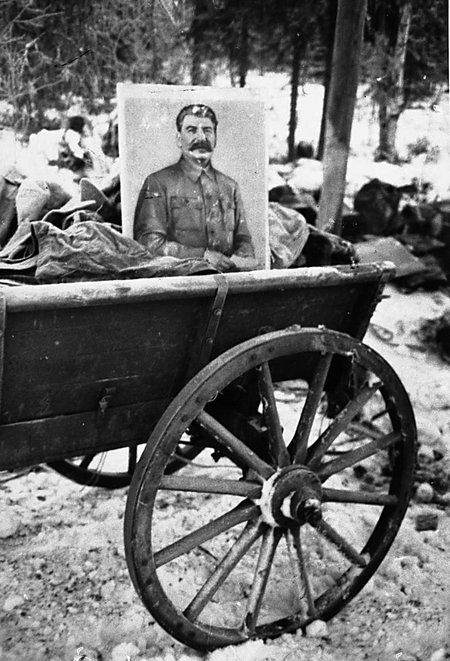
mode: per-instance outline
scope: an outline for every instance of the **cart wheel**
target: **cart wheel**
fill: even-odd
[[[412,408],[401,382],[386,361],[371,349],[348,336],[333,331],[305,329],[270,333],[237,346],[210,363],[185,386],[163,415],[150,438],[131,483],[125,515],[125,546],[130,573],[135,587],[152,616],[179,641],[204,651],[257,638],[268,639],[303,627],[315,619],[329,620],[362,589],[382,561],[395,537],[407,508],[415,463],[416,431]],[[269,440],[269,456],[265,448],[255,452],[212,414],[217,395],[232,383],[237,384],[257,370],[260,397],[261,441]],[[181,438],[193,421],[207,432],[204,439],[214,438],[213,453],[207,447],[192,464],[172,476],[164,475],[166,467]],[[334,419],[328,418],[327,389],[331,391],[348,360],[362,368],[367,377]],[[303,381],[293,379],[292,373],[308,375]]]
[[[47,463],[50,467],[62,475],[79,484],[110,489],[117,489],[129,485],[136,466],[139,446],[133,446],[102,453],[96,453]]]
[[[78,484],[109,489],[119,489],[129,485],[144,445],[140,445],[113,450],[108,452],[87,455],[70,459],[61,460],[47,463],[49,467]],[[200,449],[187,443],[180,445],[166,468],[166,473],[170,474],[180,469],[192,460],[199,453]]]

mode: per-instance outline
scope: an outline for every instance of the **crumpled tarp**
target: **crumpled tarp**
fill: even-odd
[[[300,256],[307,241],[309,234],[309,227],[304,217],[298,212],[293,209],[286,208],[279,203],[274,202],[270,202],[268,211],[269,231],[269,240],[271,259],[271,267],[277,269],[291,267]]]
[[[136,241],[123,235],[108,224],[91,221],[86,221],[74,224],[64,231],[45,221],[32,222],[32,231],[38,243],[38,255],[35,278],[41,283],[63,282],[93,279],[104,279],[148,277],[175,275],[186,275],[195,273],[216,272],[207,261],[195,259],[182,259],[154,256],[144,247]]]
[[[0,275],[14,277],[17,275],[24,275],[28,277],[34,276],[37,260],[37,251],[38,249],[34,235],[31,232],[30,224],[27,222],[20,224],[13,235],[8,242],[0,251]]]
[[[0,166],[0,247],[5,245],[14,232],[17,226],[16,211],[16,199],[23,177],[16,167],[12,165]]]
[[[51,283],[96,280],[120,279],[213,273],[218,273],[209,263],[203,260],[153,256],[144,246],[132,239],[124,236],[108,223],[87,220],[74,224],[63,230],[43,220],[20,224],[20,229],[3,250],[3,258],[0,257],[0,276],[11,277],[22,274],[31,275],[29,268],[33,268],[34,278],[37,283]]]

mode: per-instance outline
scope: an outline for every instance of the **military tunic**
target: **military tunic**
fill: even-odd
[[[189,257],[202,258],[207,250],[219,252],[227,256],[249,257],[254,258],[254,251],[251,237],[246,224],[239,188],[234,180],[209,165],[204,169],[182,157],[177,163],[149,175],[145,180],[137,201],[134,223],[134,238],[156,254],[185,258]]]

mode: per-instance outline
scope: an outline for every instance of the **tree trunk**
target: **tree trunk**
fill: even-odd
[[[159,82],[161,74],[163,62],[159,52],[158,41],[158,32],[154,16],[155,6],[155,0],[149,0],[149,9],[151,20],[149,26],[149,31],[151,39],[152,59],[151,63],[150,80],[153,82]]]
[[[323,186],[317,222],[318,227],[340,234],[342,206],[345,189],[347,165],[358,80],[364,22],[366,11],[366,0],[339,0],[337,15],[333,56],[332,72],[326,116],[325,143],[323,165]]]
[[[294,161],[296,156],[295,147],[295,136],[297,125],[297,111],[298,93],[301,63],[304,51],[303,40],[300,33],[298,31],[294,31],[293,40],[293,52],[291,76],[290,112],[289,122],[288,145],[288,161]]]
[[[377,98],[379,106],[379,144],[376,154],[376,160],[385,160],[392,163],[398,162],[398,156],[396,148],[396,137],[399,118],[404,108],[404,69],[407,45],[411,20],[412,3],[408,1],[400,8],[400,18],[396,41],[393,50],[385,48],[383,52],[385,54]]]
[[[202,85],[201,56],[201,41],[202,37],[199,22],[200,24],[199,17],[202,12],[202,0],[195,0],[194,9],[194,15],[191,28],[192,46],[191,73],[191,81],[192,85]]]
[[[242,89],[246,84],[246,79],[249,67],[249,39],[248,22],[249,16],[247,10],[243,10],[240,28],[239,49],[238,54],[239,52],[239,85]]]
[[[320,132],[317,151],[317,159],[322,161],[324,153],[326,118],[326,111],[329,95],[329,89],[331,77],[332,63],[337,10],[337,0],[328,0],[327,13],[327,27],[325,36],[327,48],[324,77],[324,95],[322,109],[322,114]]]

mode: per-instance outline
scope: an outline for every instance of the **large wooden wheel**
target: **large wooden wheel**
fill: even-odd
[[[412,408],[403,386],[389,365],[370,348],[343,334],[325,330],[307,329],[271,333],[233,348],[209,364],[190,381],[168,408],[151,436],[131,483],[125,515],[125,545],[129,570],[136,589],[153,617],[179,641],[203,651],[251,639],[275,637],[319,619],[328,620],[359,592],[378,567],[396,536],[408,503],[415,460],[416,432]],[[248,425],[260,427],[260,446],[250,450],[243,431],[241,435],[229,414],[229,425],[217,403],[226,389],[242,387],[257,376],[260,404]],[[184,434],[194,424],[203,430],[205,450],[188,466],[170,477],[164,471]],[[329,418],[328,394],[350,365],[365,376],[335,417]],[[302,380],[292,380],[295,373],[304,375]]]

